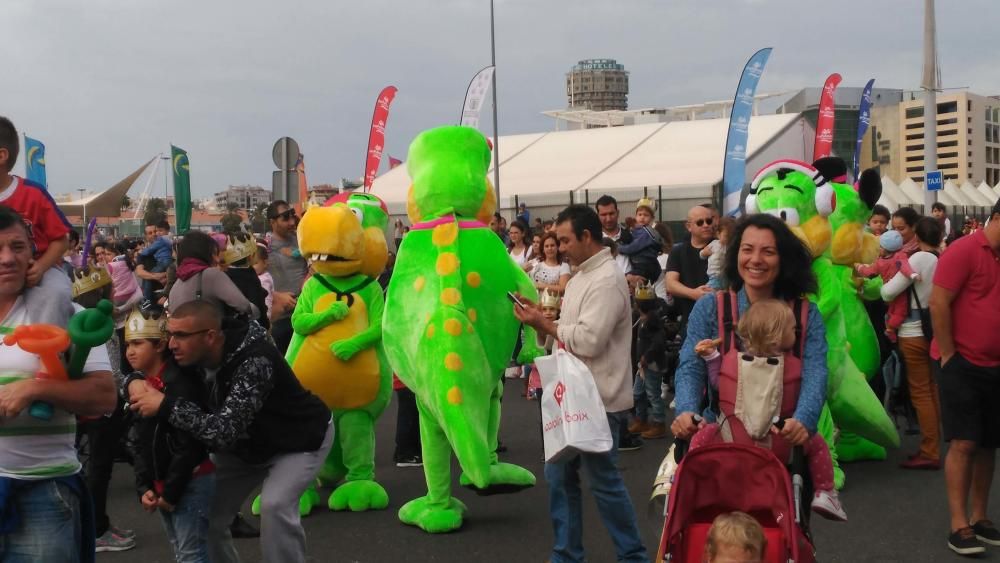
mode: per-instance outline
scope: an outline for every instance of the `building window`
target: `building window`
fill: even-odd
[[[923,138],[923,134],[921,133],[918,133],[914,134],[910,134],[906,136],[906,140],[908,141],[913,140],[918,140]]]
[[[944,170],[945,169],[957,169],[958,167],[958,163],[946,163],[944,164],[940,164],[938,165],[938,169]]]
[[[971,100],[967,100],[967,111],[971,112],[972,110],[972,102]]]
[[[924,160],[922,155],[916,155],[914,156],[910,156],[906,157],[906,162],[916,162]]]
[[[940,148],[951,147],[955,147],[959,144],[957,140],[950,140],[948,141],[943,141],[938,143],[938,147]]]
[[[937,125],[940,126],[946,125],[957,124],[958,120],[957,118],[951,117],[953,118],[940,119],[937,121]],[[971,119],[970,117],[970,121],[971,123]]]
[[[948,158],[957,158],[958,153],[956,152],[949,152],[947,153],[939,153],[937,157],[943,159]]]
[[[923,170],[923,166],[915,166],[913,167],[908,167],[906,168],[907,172],[919,172]]]
[[[921,106],[906,109],[905,114],[906,119],[918,118],[923,116],[923,107]]]
[[[958,107],[957,100],[952,102],[946,102],[937,104],[937,111],[938,115],[942,114],[951,113],[956,113]],[[971,104],[970,106],[970,112],[971,110]]]

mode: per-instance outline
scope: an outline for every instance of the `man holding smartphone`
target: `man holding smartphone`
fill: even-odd
[[[634,508],[617,465],[619,428],[627,423],[629,410],[633,405],[630,367],[631,311],[628,286],[609,250],[602,245],[603,234],[600,219],[594,210],[582,205],[570,205],[556,219],[556,232],[561,251],[579,271],[567,284],[559,322],[546,319],[537,305],[520,296],[514,306],[515,316],[523,323],[536,329],[540,340],[551,335],[564,344],[567,350],[585,363],[592,373],[606,410],[613,443],[611,450],[605,453],[582,453],[570,459],[545,465],[545,477],[550,487],[550,515],[553,523],[555,542],[550,559],[553,563],[584,560],[580,481],[580,469],[587,471],[598,509],[615,545],[618,561],[645,563],[650,560],[639,535]]]

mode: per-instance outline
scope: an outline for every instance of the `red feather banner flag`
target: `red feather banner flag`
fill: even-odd
[[[379,167],[384,149],[385,127],[388,119],[389,109],[397,91],[397,87],[389,86],[382,90],[378,97],[373,115],[368,146],[364,179],[364,191],[369,193]]]
[[[814,145],[813,161],[831,155],[835,117],[834,98],[836,89],[841,81],[841,75],[833,73],[826,80],[821,96],[816,128],[816,133]]]

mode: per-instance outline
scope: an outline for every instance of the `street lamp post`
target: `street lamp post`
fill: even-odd
[[[494,11],[494,1],[490,0],[490,26],[491,48],[491,63],[494,69],[493,74],[492,103],[493,117],[493,144],[494,184],[497,207],[499,212],[501,204],[500,200],[499,157],[498,126],[497,95],[497,75],[496,71]]]

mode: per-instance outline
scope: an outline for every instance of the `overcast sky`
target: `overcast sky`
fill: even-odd
[[[47,143],[48,182],[53,192],[106,188],[173,143],[189,151],[194,197],[207,196],[232,184],[271,185],[271,146],[282,135],[293,136],[303,149],[310,185],[361,177],[374,100],[383,85],[399,87],[387,127],[387,153],[403,160],[409,143],[420,130],[457,121],[468,80],[490,60],[489,0],[197,0],[3,0],[6,68],[0,108],[24,132]],[[844,86],[861,86],[873,76],[877,87],[917,88],[921,76],[922,0],[696,0],[496,0],[497,69],[501,134],[552,130],[554,123],[539,112],[566,107],[565,72],[581,58],[615,58],[630,71],[630,108],[676,105],[731,98],[744,61],[759,47],[775,48],[759,87],[760,93],[820,85],[830,72],[841,72]],[[993,40],[1000,10],[996,0],[946,0],[938,2],[938,44],[944,85],[989,95],[1000,93],[1000,75]],[[483,115],[484,132],[491,132],[488,104]],[[152,193],[163,194],[161,177]]]

